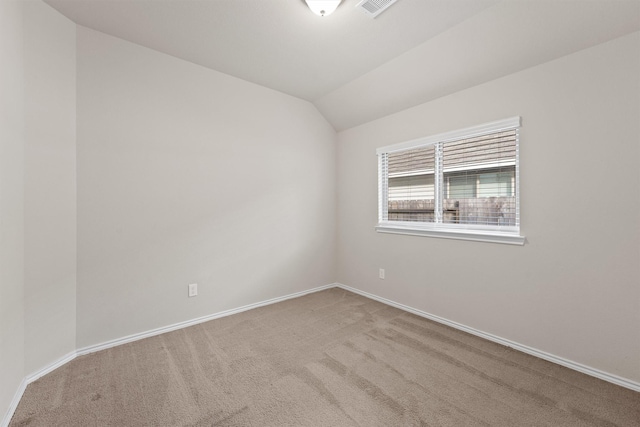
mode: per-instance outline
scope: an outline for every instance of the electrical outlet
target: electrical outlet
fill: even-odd
[[[195,284],[189,284],[188,287],[188,296],[191,297],[197,296],[198,294],[197,285],[198,287],[197,283],[193,283]]]
[[[381,279],[385,279],[385,270],[381,268],[379,270],[379,278]]]

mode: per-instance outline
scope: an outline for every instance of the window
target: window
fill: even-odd
[[[377,149],[379,170],[379,218],[377,230],[383,232],[486,241],[502,243],[524,244],[524,237],[520,236],[519,221],[519,136],[520,118],[516,117],[473,127]]]

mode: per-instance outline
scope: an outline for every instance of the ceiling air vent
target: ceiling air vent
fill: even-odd
[[[355,7],[361,10],[367,15],[372,18],[374,18],[384,11],[398,0],[361,0]]]

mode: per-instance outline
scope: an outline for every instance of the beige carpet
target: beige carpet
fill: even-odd
[[[458,331],[340,289],[335,288],[80,357],[28,386],[10,426],[439,426],[640,426],[640,394],[593,378]]]

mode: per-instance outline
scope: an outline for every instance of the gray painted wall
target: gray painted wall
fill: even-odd
[[[78,31],[78,348],[327,284],[335,281],[336,134],[312,104],[79,26]],[[199,297],[187,298],[187,284],[199,283]]]
[[[640,381],[640,262],[640,194],[638,190],[640,147],[640,34],[636,33],[339,133],[339,203],[339,255],[338,282],[366,291],[486,332],[635,381]],[[524,247],[376,233],[377,209],[377,178],[376,147],[514,116],[522,115],[521,146],[521,228],[528,241]],[[386,280],[378,279],[378,268],[386,268]]]
[[[4,416],[23,378],[53,363],[76,348],[75,283],[76,260],[75,129],[75,25],[42,2],[2,1],[0,5],[0,63],[12,65],[0,67],[1,143],[0,162],[0,247],[0,414]]]
[[[5,414],[24,376],[24,276],[23,272],[24,260],[23,252],[24,238],[24,191],[23,187],[24,159],[24,117],[23,113],[24,99],[23,35],[22,12],[19,1],[0,1],[0,63],[4,65],[0,67],[0,421]],[[9,68],[3,64],[13,64]]]
[[[41,1],[24,2],[25,92],[25,180],[24,184],[25,258],[25,373],[30,374],[48,365],[75,350],[76,340],[76,146],[76,91],[75,24]]]

